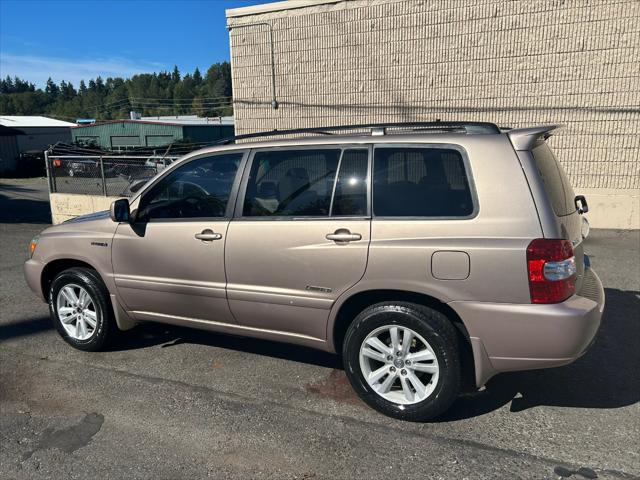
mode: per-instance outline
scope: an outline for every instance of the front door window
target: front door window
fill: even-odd
[[[154,186],[146,193],[141,201],[137,219],[141,221],[156,221],[203,218],[218,218],[225,217],[229,198],[232,187],[243,153],[234,153],[200,158],[189,162],[173,171]]]

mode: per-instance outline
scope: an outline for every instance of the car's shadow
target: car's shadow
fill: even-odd
[[[447,422],[483,415],[509,404],[510,411],[515,412],[538,406],[549,406],[611,409],[632,405],[640,401],[640,343],[640,292],[606,289],[607,302],[601,328],[590,350],[573,364],[558,368],[502,374],[493,378],[484,391],[460,397],[438,421]],[[356,395],[349,390],[339,356],[304,347],[158,324],[145,324],[120,336],[109,350],[118,351],[153,347],[168,348],[184,343],[205,345],[306,363],[328,369],[327,376],[321,385],[314,385],[306,389],[313,394],[324,395],[335,400],[353,403]],[[37,334],[51,329],[51,322],[46,318],[38,318],[26,321],[0,325],[0,340]]]
[[[129,333],[125,332],[108,349],[112,351],[131,350],[151,347],[160,345],[161,348],[169,348],[182,344],[195,344],[244,352],[300,362],[327,368],[341,368],[340,359],[335,355],[322,351],[300,346],[246,337],[242,337],[213,332],[162,324],[146,323],[137,327]]]
[[[438,420],[444,422],[453,421],[485,414],[510,403],[510,411],[520,411],[540,405],[588,408],[616,408],[634,404],[640,400],[640,376],[636,373],[640,365],[640,292],[606,289],[607,302],[601,327],[594,343],[587,353],[571,365],[559,368],[501,374],[491,380],[484,391],[460,397],[446,414]],[[261,340],[231,336],[165,325],[147,324],[138,328],[137,334],[122,336],[120,341],[113,346],[113,350],[126,350],[160,345],[164,348],[183,343],[200,344],[220,348],[230,349],[306,363],[336,370],[341,370],[341,362],[338,356],[308,348]],[[333,372],[328,373],[328,381],[344,383],[344,372]]]

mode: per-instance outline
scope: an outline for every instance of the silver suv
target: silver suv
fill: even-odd
[[[234,138],[237,142],[193,152],[157,175],[131,200],[116,200],[110,211],[81,217],[47,229],[31,242],[24,273],[32,290],[49,304],[52,320],[65,341],[78,349],[96,351],[116,334],[144,321],[160,322],[303,345],[341,354],[347,375],[357,393],[370,406],[390,416],[418,422],[444,413],[468,382],[477,389],[498,372],[559,366],[570,363],[586,351],[598,329],[604,306],[604,291],[583,252],[582,215],[587,209],[585,198],[576,195],[546,142],[554,126],[502,130],[490,123],[431,123],[349,126],[350,136],[341,135],[341,127],[271,132]],[[290,139],[264,140],[271,135],[285,135]]]

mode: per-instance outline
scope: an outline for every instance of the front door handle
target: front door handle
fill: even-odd
[[[358,241],[362,239],[361,235],[357,233],[352,233],[347,229],[338,229],[333,233],[326,235],[326,239],[341,244],[347,243],[353,241]]]
[[[222,234],[213,232],[214,231],[210,229],[206,229],[201,232],[202,233],[197,233],[195,234],[195,238],[202,241],[209,241],[218,240],[222,238]]]

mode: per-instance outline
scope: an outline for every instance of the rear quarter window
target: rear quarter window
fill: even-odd
[[[458,150],[452,148],[418,147],[376,147],[374,155],[373,203],[373,215],[388,217],[468,217],[473,214],[474,208],[469,180],[462,155]]]
[[[544,185],[545,190],[554,211],[557,216],[564,216],[572,214],[576,211],[575,200],[575,194],[566,174],[549,147],[545,142],[532,149],[532,153],[536,166]]]

